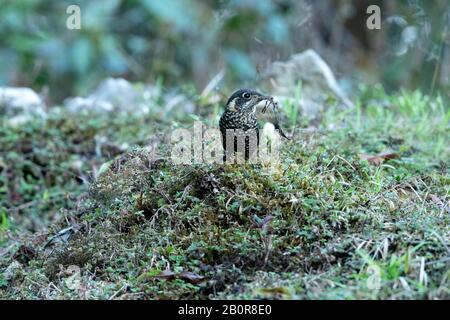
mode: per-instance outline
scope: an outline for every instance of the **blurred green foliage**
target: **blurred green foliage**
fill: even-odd
[[[383,15],[399,14],[408,24],[417,26],[429,34],[418,33],[422,41],[420,50],[413,50],[406,56],[394,56],[386,47],[398,44],[402,30],[396,30],[395,23],[384,24],[387,34],[381,34],[383,47],[371,46],[357,49],[367,41],[376,43],[380,33],[368,33],[365,27],[367,1],[327,1],[319,2],[287,0],[215,0],[173,0],[169,1],[133,0],[76,1],[81,9],[82,30],[66,29],[67,7],[75,3],[67,0],[27,0],[21,1],[1,0],[0,8],[0,85],[30,86],[38,90],[48,86],[51,98],[58,102],[69,95],[85,94],[102,79],[108,76],[118,76],[140,81],[153,82],[162,76],[166,84],[194,83],[200,89],[224,67],[227,71],[227,82],[244,84],[257,78],[262,67],[275,60],[286,59],[292,54],[313,47],[340,73],[355,69],[344,62],[365,57],[357,66],[365,71],[368,79],[372,77],[394,87],[402,85],[429,86],[433,82],[438,85],[449,81],[436,73],[449,50],[447,34],[450,23],[447,0],[437,0],[432,2],[399,0],[392,4],[383,4]],[[333,40],[338,34],[351,34],[357,39],[359,33],[365,33],[359,41],[351,42],[345,37]],[[351,52],[343,47],[352,46]]]
[[[118,75],[136,79],[152,81],[162,74],[167,80],[201,74],[210,77],[207,61],[211,59],[211,52],[220,47],[226,62],[232,69],[242,71],[236,74],[245,78],[254,77],[255,68],[242,50],[246,43],[239,43],[244,37],[238,36],[248,28],[257,29],[262,33],[269,27],[271,38],[276,42],[285,41],[288,33],[286,24],[277,11],[276,6],[268,1],[229,1],[227,9],[240,10],[240,15],[219,12],[220,2],[194,1],[171,1],[167,2],[147,0],[122,1],[118,0],[95,1],[77,1],[81,8],[82,30],[70,30],[66,28],[66,8],[73,2],[63,1],[26,0],[22,1],[3,1],[0,6],[0,59],[4,62],[0,66],[0,84],[21,84],[40,88],[46,85],[57,86],[59,92],[51,94],[61,99],[68,94],[82,93],[105,77]]]

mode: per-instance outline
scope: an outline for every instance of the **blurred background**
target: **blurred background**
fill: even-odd
[[[193,85],[199,91],[222,69],[227,70],[223,83],[232,87],[244,85],[258,80],[260,72],[273,61],[288,59],[290,55],[312,47],[328,62],[346,91],[352,93],[359,83],[371,84],[380,83],[389,91],[404,87],[410,89],[420,88],[425,93],[439,92],[448,98],[450,90],[450,3],[446,0],[423,1],[417,0],[378,1],[354,0],[324,1],[300,0],[218,0],[214,1],[174,0],[169,1],[141,0],[66,1],[56,0],[30,0],[18,1],[0,0],[0,86],[26,86],[47,94],[50,103],[60,103],[65,97],[86,94],[104,78],[111,76],[150,83],[161,81],[167,86]],[[381,6],[382,30],[370,30],[366,27],[367,7],[373,4]],[[66,29],[67,7],[73,4],[81,6],[82,30]]]

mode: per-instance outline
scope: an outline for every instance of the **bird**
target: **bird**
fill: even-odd
[[[241,135],[245,135],[244,139],[245,147],[245,152],[244,156],[247,161],[250,157],[250,149],[254,150],[254,143],[251,149],[250,136],[256,137],[256,144],[259,144],[259,126],[256,114],[256,105],[265,100],[270,99],[268,97],[256,91],[256,90],[244,88],[236,91],[230,96],[226,104],[224,112],[220,118],[219,125],[222,136],[222,142],[224,151],[224,161],[226,161],[226,155],[238,151],[238,139]],[[233,150],[227,150],[227,135],[229,139],[234,139],[233,146]]]
[[[246,149],[240,150],[244,155],[245,160],[249,160],[251,156],[254,156],[260,141],[259,136],[260,127],[256,113],[258,104],[263,101],[266,101],[266,105],[263,110],[264,113],[267,108],[267,104],[270,103],[276,108],[272,97],[261,93],[253,89],[244,88],[235,91],[229,98],[226,104],[225,110],[220,118],[219,125],[222,136],[222,141],[224,152],[223,160],[227,161],[227,154],[238,152],[238,139],[240,138]],[[233,150],[227,150],[227,139],[234,139],[233,146]],[[282,136],[287,138],[283,132],[279,130]],[[280,128],[277,121],[274,127]]]

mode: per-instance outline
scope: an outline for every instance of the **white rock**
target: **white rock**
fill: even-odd
[[[29,88],[19,87],[0,87],[0,114],[7,116],[9,124],[17,126],[25,123],[30,120],[37,118],[40,118],[44,119],[46,115],[45,104],[38,94]]]
[[[115,112],[120,111],[147,114],[152,104],[152,100],[159,94],[158,89],[151,86],[142,86],[133,84],[122,78],[108,78],[99,84],[92,94],[87,97],[81,97],[69,98],[65,100],[64,104],[71,112],[79,112],[83,110],[90,110],[98,112]]]
[[[339,86],[333,73],[327,64],[315,51],[310,49],[298,54],[293,55],[288,61],[284,62],[279,61],[275,62],[262,72],[262,79],[259,84],[263,89],[272,95],[276,96],[282,100],[287,98],[292,99],[296,97],[299,83],[301,83],[300,102],[300,106],[305,113],[312,115],[323,109],[328,97],[333,96],[346,107],[353,107],[352,103],[346,96]]]
[[[110,102],[99,100],[93,99],[89,97],[86,98],[82,97],[77,97],[71,98],[66,99],[64,103],[68,110],[75,113],[84,110],[94,110],[104,112],[110,112],[114,110],[114,106]]]
[[[89,96],[69,98],[64,101],[64,106],[72,112],[77,113],[86,110],[103,113],[116,112],[121,112],[121,111],[144,115],[150,112],[151,109],[156,107],[160,111],[167,113],[180,111],[186,113],[193,113],[195,110],[195,104],[185,95],[175,92],[161,93],[159,88],[151,85],[133,84],[124,79],[118,78],[108,78],[102,82]],[[162,101],[162,107],[158,105],[158,101]]]
[[[0,104],[12,108],[37,108],[42,107],[43,103],[41,99],[38,94],[29,88],[15,87],[0,87]]]
[[[91,99],[95,101],[103,101],[108,102],[117,107],[121,109],[129,109],[131,104],[142,98],[142,93],[135,89],[131,83],[124,79],[118,78],[109,78],[100,83],[100,84],[97,88],[89,97]]]

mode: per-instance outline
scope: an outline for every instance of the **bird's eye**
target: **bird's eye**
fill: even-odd
[[[251,96],[250,93],[246,92],[243,94],[243,98],[248,99],[250,99]]]

